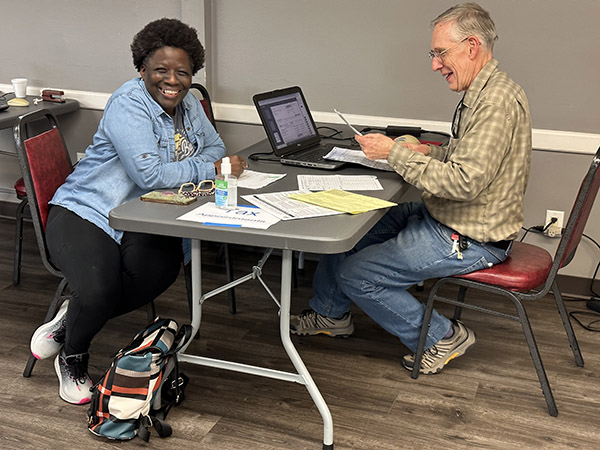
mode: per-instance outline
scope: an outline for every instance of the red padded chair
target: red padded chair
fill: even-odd
[[[71,160],[54,114],[49,110],[42,109],[19,117],[18,123],[14,128],[14,135],[20,167],[25,186],[28,204],[41,258],[44,266],[52,274],[59,278],[60,282],[44,319],[44,323],[50,321],[56,314],[63,301],[70,297],[65,295],[68,285],[67,281],[59,269],[50,262],[45,236],[46,223],[49,209],[49,203],[57,189],[61,186],[72,171]],[[32,136],[30,124],[44,120],[50,125],[48,130]],[[36,361],[34,355],[30,356],[22,376],[30,376]],[[147,305],[148,320],[152,321],[156,316],[153,302]]]
[[[26,203],[29,207],[40,254],[43,264],[49,272],[61,279],[53,299],[48,309],[44,322],[51,320],[55,315],[63,301],[69,297],[65,293],[67,286],[67,282],[60,271],[50,262],[45,239],[45,231],[48,208],[48,203],[56,190],[65,180],[72,170],[71,161],[62,137],[58,128],[56,118],[52,112],[47,110],[38,110],[20,117],[14,131],[17,153],[24,182],[27,198]],[[45,120],[51,125],[49,130],[30,138],[29,125],[33,122]],[[30,376],[36,361],[34,356],[30,355],[28,362],[23,374],[26,377]]]
[[[463,308],[483,312],[518,321],[522,327],[550,415],[555,417],[558,412],[528,317],[523,302],[537,300],[545,296],[552,290],[553,295],[567,335],[577,366],[583,367],[584,363],[556,278],[557,273],[573,259],[581,238],[600,185],[600,148],[599,148],[582,183],[554,258],[545,250],[534,245],[514,241],[511,254],[504,262],[493,267],[464,275],[442,278],[435,283],[429,294],[414,365],[411,375],[415,380],[418,376],[434,302],[441,301],[455,306],[454,318],[459,319]],[[517,315],[511,315],[485,307],[465,303],[465,295],[468,288],[493,293],[512,301],[516,309]],[[454,300],[439,294],[439,289],[446,285],[459,285],[458,299]]]

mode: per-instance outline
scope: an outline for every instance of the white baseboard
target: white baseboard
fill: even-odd
[[[562,130],[554,130],[532,129],[533,149],[569,153],[594,154],[600,145],[600,134],[584,133]],[[384,127],[388,125],[415,126],[428,130],[435,131],[450,132],[451,122],[430,121],[379,116],[371,116],[351,114],[345,114],[349,121],[363,126]],[[248,105],[213,103],[216,121],[249,124],[259,124],[260,121],[254,105]],[[88,91],[71,90],[59,88],[65,92],[65,97],[72,98],[78,100],[84,109],[103,110],[111,94]],[[327,123],[342,123],[338,116],[332,112],[312,111],[313,115],[316,122]],[[40,90],[46,88],[28,87],[28,95],[40,95]],[[0,84],[0,90],[7,92],[12,91],[12,85],[6,84]]]

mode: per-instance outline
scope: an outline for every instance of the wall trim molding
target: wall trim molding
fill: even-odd
[[[558,130],[533,129],[532,137],[534,150],[555,151],[565,153],[594,154],[600,144],[600,134],[586,133]],[[383,127],[390,125],[416,126],[432,131],[450,132],[451,126],[450,122],[433,121],[377,116],[358,115],[344,113],[350,122],[364,126]],[[261,124],[258,115],[253,105],[213,103],[216,121],[246,124]],[[103,110],[111,94],[98,92],[62,89],[65,93],[65,97],[76,99],[80,102],[81,108],[93,110]],[[325,123],[343,124],[334,112],[312,111],[315,121]],[[40,95],[41,88],[30,86],[27,91],[28,95]],[[7,92],[12,92],[12,84],[0,84],[0,90]]]

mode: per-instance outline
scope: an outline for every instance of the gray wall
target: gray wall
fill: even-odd
[[[331,111],[333,107],[348,113],[416,119],[449,121],[459,96],[450,92],[441,76],[433,72],[427,54],[430,47],[430,21],[439,13],[459,1],[437,0],[321,0],[283,1],[279,0],[213,1],[211,19],[213,28],[212,53],[215,59],[209,69],[213,92],[218,102],[250,104],[252,93],[298,84],[302,87],[312,110]],[[495,54],[501,62],[501,67],[523,86],[530,100],[534,128],[599,133],[597,106],[600,102],[600,26],[600,2],[596,0],[480,0],[480,4],[489,11],[496,24],[499,37],[495,47]]]
[[[149,21],[161,17],[178,17],[200,30],[207,47],[207,79],[215,102],[250,105],[253,93],[297,84],[302,86],[313,111],[330,111],[335,107],[347,113],[449,122],[459,95],[450,92],[441,76],[432,71],[426,54],[430,43],[429,21],[456,1],[340,0],[100,0],[0,0],[1,84],[16,76],[27,76],[33,85],[109,93],[135,74],[128,47],[134,34]],[[481,4],[492,13],[500,38],[494,51],[504,69],[525,88],[530,100],[535,129],[600,133],[596,111],[600,98],[600,32],[597,23],[600,12],[599,0],[480,0]],[[591,156],[535,151],[526,202],[526,226],[538,225],[544,220],[546,208],[568,211]],[[71,151],[82,151],[91,139],[101,112],[84,110],[61,119]],[[260,127],[221,122],[218,128],[232,153],[265,137]],[[565,274],[590,278],[600,255],[597,247],[584,240],[579,253]],[[10,186],[18,176],[18,166],[4,157],[0,161],[0,186]],[[586,233],[600,241],[600,208],[596,206]],[[558,241],[532,235],[527,240],[553,250]],[[0,147],[11,146],[10,133],[0,132]]]
[[[125,80],[135,75],[129,50],[132,37],[148,21],[161,17],[179,17],[203,31],[206,18],[210,85],[215,101],[250,105],[253,93],[295,84],[302,86],[313,110],[330,111],[334,107],[350,113],[416,119],[448,121],[459,96],[448,90],[440,75],[433,72],[426,54],[430,41],[430,19],[456,2],[445,0],[218,0],[102,0],[0,0],[2,56],[0,82],[8,83],[14,76],[27,76],[35,86],[58,86],[87,91],[112,92]],[[496,21],[499,37],[495,52],[505,70],[524,87],[530,99],[534,128],[598,133],[596,106],[600,103],[600,26],[600,2],[596,0],[479,0]]]
[[[0,67],[0,82],[10,83],[10,79],[19,76],[27,77],[31,86],[54,86],[82,91],[113,92],[125,81],[137,75],[133,65],[129,46],[135,33],[151,20],[163,17],[181,17],[186,13],[188,23],[201,30],[203,26],[202,0],[104,0],[100,1],[94,0],[0,0],[2,60]],[[192,14],[199,10],[201,14]]]

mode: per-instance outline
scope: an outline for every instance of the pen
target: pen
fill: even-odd
[[[362,133],[357,130],[357,129],[350,124],[340,112],[335,109],[334,108],[334,112],[350,127],[355,134],[362,136]]]

